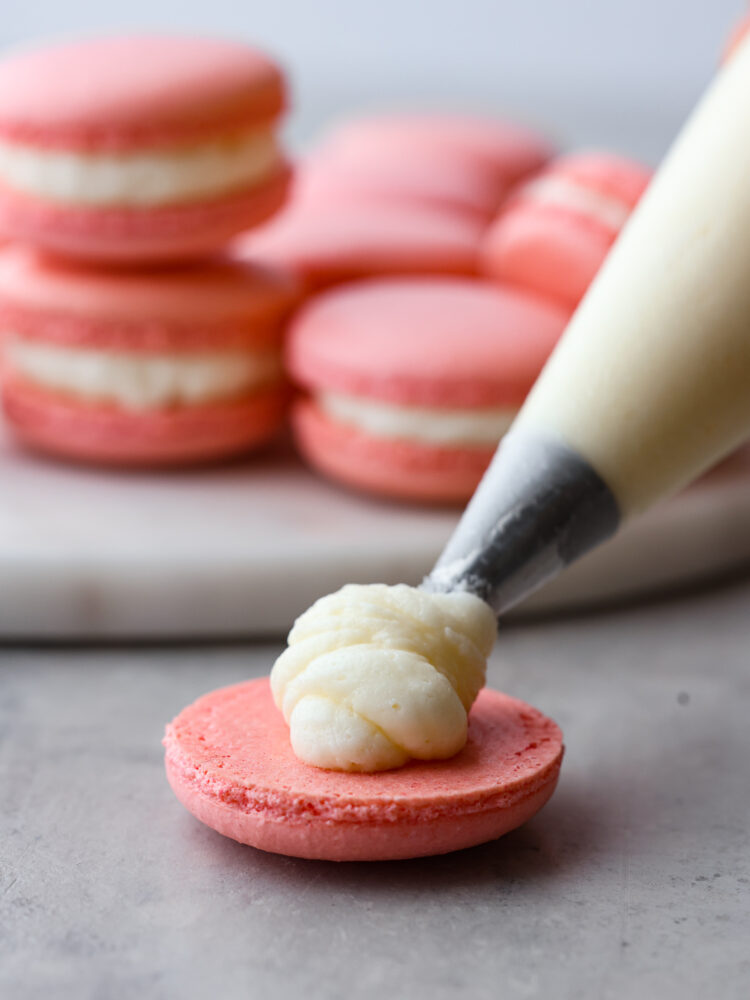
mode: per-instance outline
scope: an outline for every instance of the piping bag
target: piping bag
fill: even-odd
[[[505,438],[440,558],[421,587],[434,592],[469,591],[484,599],[499,616],[660,498],[681,488],[750,435],[750,37],[745,38],[715,79],[688,120],[587,293]]]

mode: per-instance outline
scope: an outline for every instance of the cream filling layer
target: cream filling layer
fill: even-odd
[[[373,772],[398,767],[410,759],[445,759],[459,752],[467,741],[468,713],[485,680],[486,662],[496,637],[496,619],[488,605],[470,593],[433,594],[405,585],[372,585],[349,585],[317,601],[296,621],[288,639],[288,646],[274,664],[270,682],[275,701],[289,726],[292,749],[302,761],[326,769]]]
[[[142,353],[71,348],[37,342],[7,334],[4,338],[4,361],[17,373],[36,385],[69,394],[87,402],[107,402],[135,411],[205,403],[234,398],[278,379],[281,374],[281,363],[276,353],[271,351],[214,351],[171,354]]]
[[[509,408],[483,408],[469,409],[405,406],[329,392],[319,392],[315,397],[318,405],[325,414],[335,420],[377,437],[405,440],[434,445],[459,446],[493,446],[506,433],[514,419],[516,410]]]
[[[625,201],[599,193],[569,179],[551,175],[529,182],[523,189],[523,195],[538,204],[557,207],[574,211],[617,232],[623,227],[631,212],[631,208]]]
[[[281,155],[272,128],[266,127],[233,132],[207,142],[170,149],[117,153],[87,153],[44,149],[0,139],[0,181],[10,188],[52,201],[87,207],[123,206],[140,207],[185,202],[221,195],[259,183],[274,172],[281,162]]]

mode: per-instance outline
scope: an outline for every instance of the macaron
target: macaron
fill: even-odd
[[[262,53],[241,43],[202,38],[145,35],[91,39],[20,50],[0,60],[0,234],[62,254],[96,260],[139,261],[192,257],[217,248],[234,235],[267,219],[283,204],[290,175],[274,131],[286,101],[281,70]]]
[[[470,713],[467,746],[456,756],[446,761],[412,762],[397,770],[366,775],[324,770],[302,763],[292,752],[286,723],[274,704],[266,677],[213,691],[183,710],[167,728],[164,741],[167,779],[179,801],[202,822],[225,836],[266,851],[304,858],[337,861],[368,861],[411,858],[446,853],[495,839],[530,819],[548,801],[556,786],[563,754],[562,734],[554,722],[529,705],[493,690],[482,690]]]
[[[377,153],[359,156],[346,149],[337,154],[326,154],[324,150],[310,156],[298,172],[295,195],[298,205],[329,206],[335,209],[350,204],[420,206],[465,214],[475,220],[487,223],[494,217],[504,192],[503,186],[484,172],[461,160],[437,159],[421,150],[413,151],[387,148]]]
[[[7,422],[24,443],[51,454],[81,461],[121,465],[171,465],[208,460],[240,453],[271,438],[284,423],[289,391],[281,370],[282,324],[296,300],[297,290],[289,276],[224,260],[150,272],[133,270],[102,271],[12,248],[0,255],[0,330],[3,334],[0,386]]]
[[[393,498],[442,503],[462,503],[471,496],[495,450],[565,326],[570,311],[525,292],[469,278],[433,278],[371,279],[331,290],[309,300],[291,323],[286,355],[288,371],[307,392],[293,407],[293,426],[300,451],[315,468],[345,485]]]
[[[553,153],[550,143],[535,131],[501,119],[468,115],[435,112],[431,113],[399,113],[364,116],[342,123],[330,132],[317,153],[364,171],[369,162],[372,166],[412,162],[426,168],[430,164],[438,174],[449,167],[461,169],[474,178],[479,190],[491,191],[496,205],[512,186],[540,169]]]
[[[236,242],[237,255],[290,270],[310,291],[372,275],[425,274],[468,275],[476,273],[478,248],[484,227],[481,222],[465,214],[417,205],[364,203],[357,204],[294,206],[256,233],[251,232]]]
[[[480,253],[480,270],[490,278],[552,297],[569,307],[575,307],[584,294],[650,180],[651,172],[639,163],[612,154],[592,152],[566,156],[555,161],[540,175],[518,189],[484,237]]]

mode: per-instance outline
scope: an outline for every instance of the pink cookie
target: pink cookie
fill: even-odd
[[[407,204],[343,204],[336,208],[324,203],[319,206],[296,205],[258,232],[248,234],[236,243],[239,256],[283,267],[297,275],[309,289],[321,288],[369,275],[424,274],[468,275],[476,272],[478,249],[483,227],[480,222],[466,214]]]
[[[575,307],[584,294],[650,179],[650,172],[640,164],[606,153],[586,153],[560,158],[538,177],[520,188],[485,236],[481,252],[481,268],[490,278],[556,298],[569,307]]]
[[[446,165],[463,168],[493,191],[496,205],[512,185],[541,168],[551,155],[551,148],[547,141],[531,130],[501,120],[456,114],[424,113],[401,113],[357,118],[345,123],[334,129],[322,147],[321,152],[340,161],[364,166],[369,162],[394,162],[399,158],[421,164],[432,163],[439,173]]]
[[[504,192],[504,187],[484,172],[465,162],[451,159],[441,160],[421,151],[415,153],[389,148],[375,155],[356,156],[347,151],[327,155],[322,151],[305,162],[296,179],[295,202],[301,206],[325,206],[335,210],[347,205],[420,206],[464,214],[476,221],[487,223],[495,214]]]
[[[563,754],[562,735],[555,723],[527,704],[493,690],[482,690],[470,714],[468,744],[457,756],[448,761],[412,762],[398,770],[373,774],[352,774],[318,769],[297,760],[291,748],[287,726],[273,702],[266,678],[210,692],[182,711],[167,728],[165,739],[167,777],[178,799],[195,817],[225,836],[266,851],[313,859],[347,861],[402,859],[445,853],[493,840],[530,819],[550,799],[556,785]]]
[[[275,138],[275,125],[284,105],[283,79],[276,66],[256,50],[237,43],[188,37],[142,36],[86,40],[21,51],[0,62],[0,231],[13,238],[68,255],[94,259],[126,261],[190,257],[218,248],[235,234],[267,219],[284,201],[289,173]]]
[[[206,460],[241,452],[270,438],[283,423],[289,393],[281,369],[281,327],[297,296],[295,284],[282,274],[225,261],[150,272],[97,271],[15,249],[0,255],[0,328],[3,332],[2,397],[7,420],[23,441],[46,452],[79,460],[127,465],[174,464]]]
[[[293,420],[299,447],[308,460],[327,475],[358,488],[398,498],[435,502],[463,502],[472,494],[493,453],[567,322],[568,311],[526,293],[466,278],[368,280],[328,292],[311,300],[292,322],[287,352],[288,369],[310,395],[296,404]]]

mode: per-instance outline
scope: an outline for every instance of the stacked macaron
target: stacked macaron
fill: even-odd
[[[89,269],[19,248],[0,255],[0,325],[4,332],[3,398],[6,416],[22,440],[44,451],[80,460],[131,465],[169,465],[232,455],[269,439],[283,423],[289,392],[281,372],[281,328],[295,297],[294,284],[280,273],[224,261],[184,264],[156,272]]]
[[[520,186],[508,200],[484,238],[481,250],[481,269],[490,278],[553,298],[573,309],[580,301],[650,180],[651,172],[639,163],[610,153],[590,152],[560,157],[534,178]]]
[[[0,332],[3,338],[2,390],[7,419],[26,442],[58,455],[120,464],[177,463],[231,454],[268,438],[282,423],[286,394],[281,367],[281,326],[297,295],[290,279],[232,260],[222,251],[236,233],[263,222],[284,203],[290,172],[274,133],[286,100],[283,77],[272,61],[248,46],[207,39],[145,36],[96,39],[23,51],[0,62],[0,236],[26,246],[7,249],[0,264]]]
[[[118,464],[171,464],[231,455],[266,440],[282,425],[288,396],[281,360],[283,328],[303,286],[321,294],[298,316],[287,353],[288,370],[307,394],[296,406],[294,424],[300,449],[316,468],[348,484],[399,498],[461,502],[469,497],[492,453],[649,178],[644,167],[604,153],[568,156],[549,163],[550,147],[538,134],[499,120],[446,114],[405,114],[355,119],[334,129],[299,167],[288,207],[280,212],[291,175],[274,133],[285,103],[284,79],[272,61],[244,45],[205,39],[144,36],[91,40],[25,51],[0,62],[0,236],[26,245],[5,250],[0,261],[0,333],[4,339],[2,390],[7,419],[26,443],[62,456]]]
[[[7,57],[0,66],[0,227],[13,237],[62,254],[96,260],[133,261],[182,258],[217,249],[238,231],[261,222],[281,206],[289,173],[274,136],[274,126],[284,106],[284,85],[278,69],[260,53],[241,45],[205,39],[148,36],[98,39],[35,49]]]
[[[401,278],[361,281],[330,290],[310,300],[292,322],[287,353],[288,366],[295,379],[308,393],[296,403],[293,419],[298,445],[311,464],[327,475],[350,486],[388,496],[424,502],[463,502],[472,494],[491,457],[567,322],[569,311],[548,299],[470,278]]]
[[[477,252],[483,232],[511,187],[540,168],[550,156],[548,144],[534,132],[496,120],[446,115],[397,115],[354,120],[337,128],[298,168],[291,206],[273,222],[242,241],[241,252],[290,267],[313,290],[365,276],[403,274],[471,275],[477,272]]]

